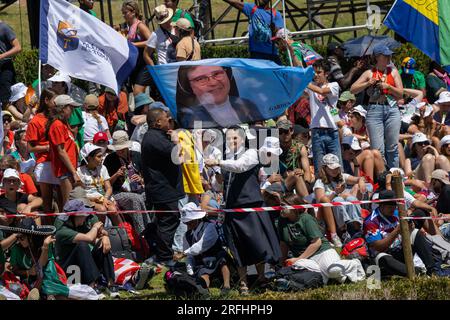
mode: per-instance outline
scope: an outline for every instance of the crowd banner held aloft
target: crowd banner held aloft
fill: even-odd
[[[384,24],[388,27],[393,30],[422,51],[432,59],[443,66],[446,71],[450,73],[450,1],[428,1],[406,0],[397,0],[386,17]]]
[[[312,80],[314,72],[311,66],[305,69],[293,67],[283,67],[267,60],[245,59],[228,59],[208,59],[204,60],[174,63],[149,67],[150,72],[167,105],[180,124],[184,128],[200,128],[227,127],[239,124],[275,118],[279,116],[299,98],[306,87]]]
[[[128,77],[135,67],[138,54],[138,49],[112,28],[95,17],[64,0],[42,0],[40,11],[40,59],[42,64],[48,64],[59,70],[67,73],[73,77],[101,84],[114,89],[118,94],[120,86]]]

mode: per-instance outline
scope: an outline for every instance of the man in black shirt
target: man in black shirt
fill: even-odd
[[[141,150],[142,164],[147,204],[148,209],[152,203],[155,210],[167,210],[174,211],[179,209],[178,200],[185,198],[180,161],[180,153],[178,150],[178,135],[169,128],[171,128],[170,117],[167,112],[160,108],[151,108],[147,114],[148,131],[144,136],[142,141]],[[179,212],[170,212],[166,213],[156,213],[156,224],[157,228],[156,241],[156,262],[166,263],[172,260],[173,256],[172,244],[174,240],[174,236],[180,222],[180,216]]]
[[[431,188],[434,193],[438,195],[436,209],[438,213],[450,213],[450,184],[448,172],[441,169],[437,169],[432,172],[431,177]]]
[[[10,88],[15,82],[15,71],[12,60],[12,57],[17,54],[21,51],[21,46],[13,30],[4,22],[0,22],[0,101],[2,105],[2,109],[6,110],[11,94]]]

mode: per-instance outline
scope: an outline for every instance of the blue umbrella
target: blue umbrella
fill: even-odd
[[[365,55],[371,55],[373,51],[373,47],[378,44],[382,43],[386,45],[389,49],[394,50],[398,48],[401,44],[395,40],[388,36],[379,36],[367,35],[346,41],[342,45],[344,52],[345,57],[361,57]]]

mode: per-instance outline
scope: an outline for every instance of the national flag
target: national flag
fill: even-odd
[[[128,77],[135,67],[138,55],[137,48],[112,28],[95,17],[64,0],[41,0],[40,15],[40,59],[43,64],[47,64],[76,78],[94,82],[112,88],[117,94],[121,85]]]
[[[450,73],[450,1],[446,0],[397,0],[394,4],[386,17],[384,24],[391,29],[413,44],[427,55],[433,60],[442,65]]]

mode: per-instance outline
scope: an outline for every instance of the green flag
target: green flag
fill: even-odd
[[[440,61],[443,66],[450,66],[450,1],[446,0],[438,0],[439,29],[439,33],[440,55]]]

